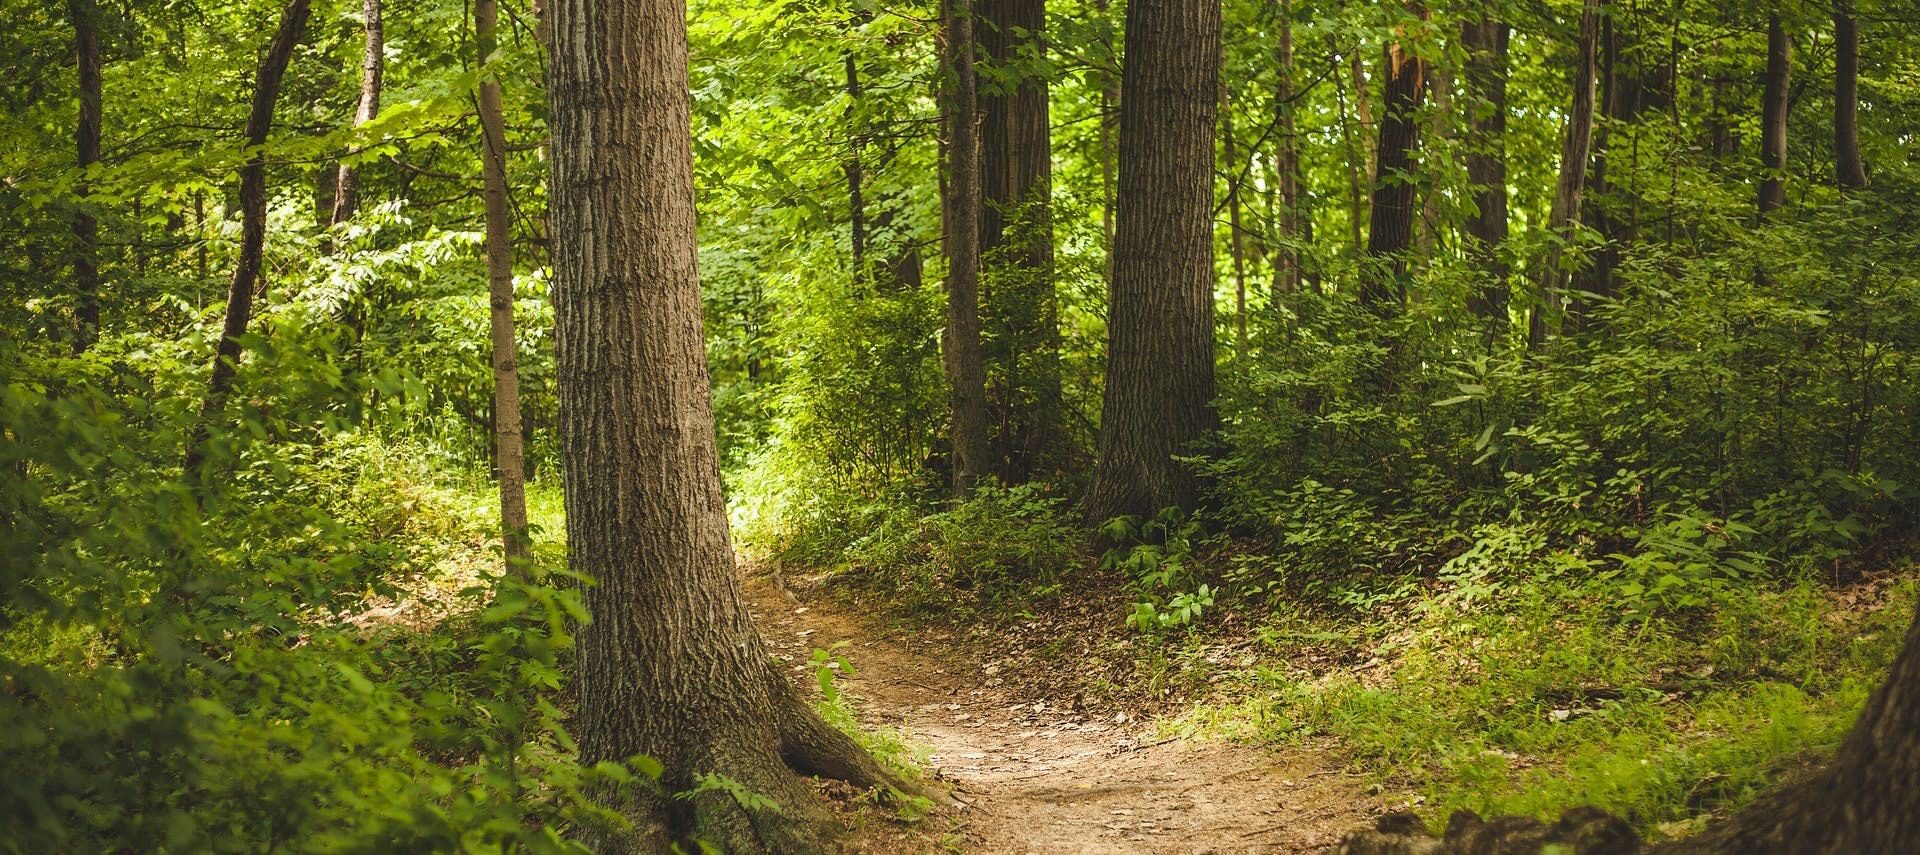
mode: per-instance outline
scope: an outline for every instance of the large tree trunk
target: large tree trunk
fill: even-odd
[[[102,118],[102,64],[97,17],[98,9],[93,0],[69,0],[68,10],[74,30],[79,103],[75,131],[76,162],[81,178],[75,184],[74,193],[78,200],[71,226],[74,238],[73,263],[75,278],[75,313],[76,327],[73,350],[76,355],[85,351],[97,340],[100,321],[99,287],[100,281],[97,257],[98,223],[88,206],[89,185],[84,173],[99,160]]]
[[[1545,345],[1548,313],[1556,307],[1566,287],[1565,253],[1577,227],[1592,139],[1600,24],[1601,0],[1585,0],[1580,21],[1576,62],[1572,85],[1572,101],[1562,142],[1561,159],[1555,194],[1547,223],[1549,242],[1541,268],[1537,292],[1529,312],[1527,342],[1529,350],[1538,350]]]
[[[475,0],[476,65],[483,70],[476,98],[482,135],[483,198],[485,213],[485,250],[489,287],[491,363],[494,377],[494,435],[500,495],[503,544],[509,569],[531,557],[525,490],[525,462],[519,392],[514,311],[513,259],[511,240],[501,88],[498,78],[484,69],[496,46],[497,0]],[[370,15],[377,17],[378,0],[366,0]]]
[[[263,260],[267,207],[264,145],[272,123],[274,108],[286,69],[309,16],[309,0],[290,0],[283,11],[280,24],[259,67],[253,97],[245,129],[246,147],[254,152],[240,172],[240,199],[242,234],[234,275],[230,284],[223,328],[198,422],[188,442],[184,468],[189,477],[197,476],[205,458],[205,445],[213,421],[221,415],[241,356],[241,337],[245,335],[252,313],[252,304]]]
[[[1484,281],[1477,293],[1469,297],[1469,309],[1487,324],[1489,340],[1508,326],[1509,268],[1503,251],[1509,232],[1505,153],[1507,66],[1511,28],[1504,22],[1487,16],[1462,24],[1462,43],[1466,47],[1469,95],[1472,100],[1472,121],[1465,162],[1477,212],[1467,222],[1469,256],[1474,259]]]
[[[1088,519],[1097,523],[1119,515],[1151,515],[1168,506],[1190,507],[1198,498],[1199,484],[1193,473],[1173,459],[1215,425],[1212,208],[1218,67],[1222,22],[1220,0],[1171,0],[1127,5],[1112,303],[1109,315],[1107,385],[1100,428],[1098,460],[1085,505]]]
[[[1368,267],[1362,279],[1360,298],[1363,305],[1378,316],[1392,316],[1406,296],[1406,253],[1411,245],[1415,215],[1413,169],[1419,131],[1417,115],[1424,91],[1425,63],[1396,43],[1386,45],[1381,72],[1383,79],[1383,111],[1380,117],[1367,252]]]
[[[382,21],[382,0],[362,0],[365,34],[360,93],[354,120],[355,127],[371,121],[378,115],[384,72],[384,31]],[[341,162],[336,173],[332,208],[328,225],[336,226],[351,218],[357,209],[358,195],[358,168],[350,163]],[[476,7],[476,20],[480,13]]]
[[[982,193],[980,249],[989,290],[986,313],[996,325],[988,401],[1000,418],[993,452],[996,473],[1005,484],[1026,482],[1057,448],[1062,391],[1059,364],[1058,308],[1053,275],[1054,260],[1051,209],[1051,147],[1047,81],[1033,63],[1045,55],[1045,0],[982,0],[977,42],[993,66],[1018,73],[1011,91],[979,96]]]
[[[974,17],[973,0],[946,0],[943,11],[947,87],[941,100],[947,136],[947,176],[943,209],[944,245],[947,258],[947,326],[944,336],[943,362],[949,382],[952,454],[952,485],[955,496],[966,497],[990,470],[984,372],[979,305],[980,256],[979,232],[980,187],[978,102],[973,31]]]
[[[692,791],[705,775],[723,775],[780,805],[779,810],[747,810],[720,788],[682,799],[637,789],[607,789],[598,795],[635,820],[632,829],[588,831],[598,852],[654,854],[695,834],[731,853],[821,851],[824,813],[798,773],[827,775],[865,786],[886,782],[887,774],[850,740],[814,715],[784,678],[752,625],[736,576],[719,473],[697,268],[685,6],[678,0],[556,0],[549,9],[553,42],[548,91],[551,121],[554,296],[569,560],[573,569],[596,580],[583,591],[593,621],[579,629],[577,735],[583,763],[620,762],[641,753],[661,762],[666,792]]]
[[[1790,101],[1791,47],[1781,14],[1777,9],[1769,14],[1766,70],[1763,89],[1762,148],[1762,176],[1758,193],[1758,211],[1763,216],[1785,205],[1784,181],[1787,157],[1787,124]]]
[[[1859,145],[1857,115],[1859,58],[1858,23],[1849,0],[1838,0],[1833,15],[1836,46],[1834,97],[1834,142],[1836,161],[1836,183],[1843,190],[1862,189],[1868,183]]]

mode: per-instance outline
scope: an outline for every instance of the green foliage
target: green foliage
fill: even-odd
[[[860,582],[899,596],[907,609],[954,610],[965,615],[983,607],[1008,605],[1043,592],[1086,560],[1082,544],[1085,538],[1059,499],[1035,484],[1008,488],[987,485],[948,509],[922,516],[911,506],[891,508],[866,535],[850,544],[843,572],[858,573]]]

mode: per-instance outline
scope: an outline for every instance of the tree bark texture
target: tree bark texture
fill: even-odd
[[[1487,324],[1490,337],[1507,327],[1510,289],[1507,281],[1510,270],[1503,251],[1509,232],[1505,138],[1508,111],[1506,97],[1510,28],[1506,23],[1488,16],[1462,24],[1462,43],[1467,51],[1467,78],[1472,116],[1465,162],[1476,211],[1466,224],[1469,256],[1474,259],[1484,281],[1476,294],[1469,296],[1469,309]]]
[[[1220,0],[1172,0],[1129,3],[1126,22],[1112,303],[1109,314],[1107,385],[1100,428],[1098,459],[1084,509],[1095,524],[1120,515],[1149,516],[1168,506],[1191,507],[1198,498],[1199,482],[1193,473],[1173,459],[1215,425],[1212,213],[1218,68],[1222,23]]]
[[[946,0],[943,12],[947,87],[942,100],[947,136],[947,177],[943,209],[944,243],[947,260],[947,326],[944,337],[943,362],[949,383],[952,454],[952,485],[955,496],[966,497],[991,470],[980,315],[980,165],[978,99],[975,57],[973,0]]]
[[[1758,211],[1763,216],[1785,205],[1784,179],[1787,162],[1787,122],[1790,103],[1791,45],[1780,11],[1775,10],[1769,14],[1766,70],[1763,87],[1762,146],[1762,176],[1758,193]]]
[[[1836,183],[1842,190],[1857,190],[1867,186],[1867,177],[1860,152],[1857,116],[1859,60],[1859,41],[1858,24],[1850,0],[1841,0],[1835,6],[1833,17],[1834,22],[1836,58],[1834,93],[1834,136]]]
[[[983,304],[994,333],[989,339],[987,399],[995,424],[992,453],[995,471],[1004,483],[1023,483],[1047,463],[1059,443],[1061,399],[1059,312],[1055,290],[1051,203],[1051,150],[1048,83],[1035,64],[1045,53],[1045,0],[980,0],[975,35],[997,82],[979,94],[982,209],[980,213],[980,249],[986,286]]]
[[[245,128],[246,147],[253,153],[240,172],[240,200],[242,235],[234,274],[230,284],[223,327],[199,419],[188,442],[184,468],[189,477],[198,476],[205,459],[205,446],[213,421],[220,416],[230,391],[242,349],[240,340],[247,330],[263,261],[267,206],[264,145],[272,124],[274,108],[287,67],[309,17],[309,0],[289,0],[283,11],[279,26],[257,71],[255,88]]]
[[[384,32],[382,20],[382,0],[362,0],[365,36],[360,93],[353,122],[357,127],[371,121],[378,115],[384,75]],[[358,195],[358,167],[343,161],[336,172],[333,202],[329,225],[336,226],[351,218],[357,209]],[[476,6],[476,21],[480,13]]]
[[[643,753],[661,762],[666,792],[688,792],[705,775],[722,774],[781,805],[779,810],[746,811],[722,790],[678,799],[632,789],[598,794],[634,820],[631,829],[597,829],[589,842],[601,853],[653,853],[695,834],[731,853],[821,851],[823,811],[797,773],[827,775],[863,786],[886,782],[888,775],[858,747],[811,712],[778,669],[750,620],[737,581],[719,472],[697,270],[685,5],[679,0],[556,0],[549,9],[553,49],[549,67],[557,370],[570,565],[596,580],[583,594],[593,621],[579,630],[577,735],[583,762],[618,761]]]
[[[1406,254],[1412,242],[1415,214],[1414,158],[1419,136],[1418,112],[1424,91],[1425,63],[1392,42],[1386,46],[1381,72],[1383,80],[1383,111],[1378,124],[1378,138],[1367,249],[1368,268],[1361,285],[1360,298],[1363,305],[1378,316],[1392,316],[1405,298]]]
[[[476,97],[482,136],[483,197],[485,217],[485,250],[489,287],[491,364],[494,382],[494,438],[499,484],[503,546],[510,571],[531,557],[525,489],[525,459],[520,402],[514,310],[513,260],[506,166],[506,143],[499,78],[483,70],[496,46],[497,0],[475,0],[476,66],[483,69]],[[366,0],[370,13],[375,15],[379,0]]]
[[[73,263],[75,282],[75,336],[72,349],[76,355],[85,351],[97,340],[100,325],[99,274],[97,257],[98,223],[89,206],[89,183],[84,174],[99,160],[102,123],[102,57],[99,40],[98,9],[93,0],[69,0],[68,9],[75,35],[75,58],[78,82],[78,112],[75,129],[76,164],[81,176],[73,188],[77,201],[70,227],[74,238]]]
[[[1582,198],[1593,132],[1594,102],[1596,93],[1601,7],[1602,0],[1585,0],[1580,21],[1576,63],[1572,83],[1572,101],[1562,142],[1560,164],[1555,194],[1548,220],[1549,244],[1541,268],[1539,284],[1533,305],[1529,309],[1527,343],[1530,350],[1538,350],[1545,345],[1548,311],[1556,306],[1566,288],[1567,274],[1565,260],[1567,247],[1574,237]]]

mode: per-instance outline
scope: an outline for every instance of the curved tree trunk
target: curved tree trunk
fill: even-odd
[[[1762,176],[1758,193],[1758,211],[1763,216],[1785,205],[1784,179],[1787,162],[1787,121],[1790,103],[1791,46],[1780,11],[1769,13],[1767,61],[1763,92],[1762,143]]]
[[[551,120],[554,296],[569,560],[573,569],[596,580],[583,593],[593,621],[579,630],[577,735],[583,762],[590,764],[645,754],[661,762],[667,792],[689,792],[707,775],[723,775],[780,805],[779,810],[746,810],[722,789],[678,799],[638,790],[605,791],[598,795],[633,819],[633,828],[589,831],[601,853],[654,853],[695,835],[732,853],[804,853],[823,849],[824,812],[800,774],[823,774],[865,786],[887,781],[887,774],[849,739],[816,717],[780,673],[752,624],[737,582],[719,473],[697,270],[685,6],[678,0],[556,0],[549,10],[553,42],[548,93]]]
[[[365,36],[360,94],[353,123],[358,126],[371,121],[378,115],[384,74],[384,32],[382,20],[382,0],[362,0]],[[358,168],[344,161],[339,166],[336,174],[333,201],[329,225],[336,226],[351,218],[357,209],[358,193]],[[476,7],[476,21],[481,12]]]
[[[76,164],[83,176],[75,183],[74,194],[79,199],[71,226],[74,238],[75,308],[76,331],[73,349],[76,355],[85,351],[98,339],[100,319],[99,290],[100,279],[97,258],[98,223],[88,207],[89,185],[84,174],[99,158],[102,118],[102,64],[97,17],[98,9],[93,0],[69,0],[69,14],[74,29],[79,108],[75,128]]]
[[[1168,506],[1190,507],[1198,498],[1199,480],[1173,458],[1214,426],[1214,268],[1212,230],[1214,143],[1222,19],[1219,0],[1171,0],[1127,5],[1112,300],[1109,319],[1107,385],[1100,428],[1098,460],[1085,505],[1088,519],[1096,524],[1119,515],[1151,515]]]
[[[485,249],[489,286],[491,364],[494,377],[494,415],[493,424],[501,506],[502,538],[509,569],[531,557],[525,491],[525,463],[519,393],[514,312],[513,260],[505,163],[506,148],[500,84],[496,77],[484,71],[476,97],[482,135],[483,198],[485,211]],[[475,0],[476,66],[483,68],[496,46],[497,0]],[[377,17],[378,0],[366,0],[370,15]]]
[[[942,100],[947,136],[947,171],[943,215],[945,252],[947,256],[947,325],[944,336],[943,361],[949,383],[952,454],[952,485],[955,496],[966,497],[990,470],[984,367],[979,313],[980,249],[980,198],[979,135],[972,0],[946,0],[943,11],[947,87]]]
[[[280,24],[258,69],[253,97],[245,129],[246,146],[254,153],[240,171],[240,202],[242,221],[242,236],[234,275],[230,284],[224,324],[198,422],[188,442],[184,468],[189,477],[197,476],[205,458],[205,444],[213,422],[223,411],[241,353],[240,339],[247,331],[263,259],[267,206],[264,145],[271,127],[275,103],[295,46],[302,36],[309,14],[309,0],[290,0],[283,11]]]
[[[1487,16],[1462,24],[1462,41],[1468,51],[1467,70],[1469,95],[1473,102],[1473,116],[1465,164],[1477,211],[1467,222],[1468,250],[1485,280],[1477,294],[1469,297],[1469,308],[1487,324],[1489,340],[1508,326],[1509,287],[1507,281],[1509,266],[1503,253],[1509,230],[1507,200],[1507,169],[1505,152],[1507,67],[1511,28],[1506,23]]]
[[[1837,185],[1844,190],[1863,189],[1867,184],[1867,177],[1860,152],[1857,119],[1859,52],[1858,23],[1849,0],[1840,0],[1835,6],[1833,15],[1836,46],[1834,97],[1834,126]]]
[[[1561,157],[1555,194],[1547,224],[1549,243],[1540,271],[1539,285],[1528,313],[1527,345],[1530,351],[1536,351],[1545,346],[1548,313],[1558,307],[1568,280],[1565,259],[1567,245],[1572,241],[1580,210],[1592,139],[1598,62],[1601,0],[1585,0],[1580,21],[1576,64],[1572,84],[1572,102],[1562,142]]]

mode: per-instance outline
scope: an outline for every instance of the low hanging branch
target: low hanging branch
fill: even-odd
[[[274,105],[294,48],[302,36],[309,13],[309,0],[288,0],[278,28],[261,63],[245,131],[247,148],[254,153],[240,171],[242,237],[238,259],[229,292],[224,324],[201,414],[188,443],[183,469],[190,478],[198,475],[205,462],[206,446],[213,421],[219,417],[230,392],[242,348],[240,338],[246,333],[252,310],[252,302],[262,266],[267,208],[264,153],[262,149],[271,127]]]

